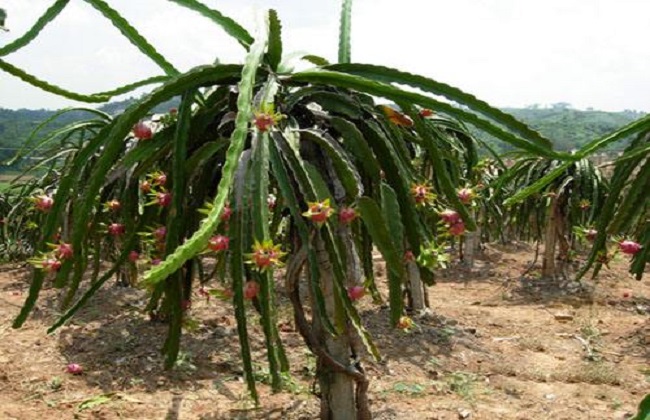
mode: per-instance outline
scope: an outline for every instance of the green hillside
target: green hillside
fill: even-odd
[[[12,158],[39,125],[53,116],[60,111],[46,110],[32,110],[26,109],[12,110],[0,108],[0,164],[0,173],[9,172],[17,170],[19,166],[9,167],[5,163]],[[41,131],[39,137],[43,136],[52,131],[62,127],[72,122],[82,120],[91,116],[88,112],[74,110],[66,113],[53,120]],[[100,106],[99,109],[111,115],[116,115],[122,112],[132,103],[133,99],[113,102]],[[178,101],[172,100],[155,108],[154,112],[160,113],[168,111]]]
[[[15,154],[29,137],[32,132],[43,122],[55,115],[56,111],[44,110],[31,110],[25,109],[15,110],[11,110],[0,108],[0,160],[3,164]],[[79,111],[75,111],[63,115],[52,122],[49,126],[48,131],[54,130],[72,122],[80,120],[89,115],[85,112]],[[8,169],[4,164],[0,169],[0,171],[5,171]]]
[[[556,149],[569,150],[580,147],[589,141],[607,134],[645,115],[644,113],[635,111],[609,112],[591,110],[581,111],[570,108],[567,104],[557,104],[550,108],[540,108],[534,107],[522,108],[506,108],[505,111],[515,116],[554,141]],[[624,145],[618,144],[615,148],[621,149]]]
[[[589,140],[602,136],[623,126],[643,116],[644,113],[634,111],[610,112],[591,110],[582,111],[573,109],[567,104],[560,103],[548,108],[533,106],[525,108],[508,108],[504,109],[554,141],[556,149],[569,150],[579,147]],[[0,108],[0,161],[5,162],[12,157],[39,124],[54,115],[56,111],[44,110],[9,110]],[[65,114],[48,126],[51,131],[73,121],[82,119],[86,116],[84,112],[76,111]],[[114,116],[122,111],[133,101],[128,99],[124,101],[109,103],[99,108]],[[154,112],[165,112],[177,102],[172,100],[154,110]],[[503,152],[509,150],[509,145],[495,144],[491,139],[487,139],[496,149]],[[5,166],[0,167],[0,172],[18,169]],[[612,146],[614,150],[620,149],[624,146],[620,144]]]

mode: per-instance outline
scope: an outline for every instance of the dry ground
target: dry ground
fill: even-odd
[[[429,289],[434,316],[418,320],[418,329],[408,334],[392,330],[387,325],[387,309],[373,305],[367,297],[361,301],[363,316],[385,357],[382,363],[365,362],[371,380],[370,395],[374,419],[626,419],[650,388],[650,275],[640,283],[627,276],[623,260],[601,274],[599,282],[557,288],[532,277],[520,278],[532,257],[532,250],[524,245],[505,249],[491,249],[475,271],[453,269],[440,276],[438,284]],[[24,299],[29,284],[28,269],[5,265],[0,268],[0,419],[309,419],[317,417],[318,399],[309,393],[315,365],[292,326],[290,307],[282,303],[281,329],[292,364],[292,383],[286,392],[272,395],[266,385],[260,384],[262,408],[252,409],[243,385],[238,357],[238,345],[231,308],[222,301],[195,298],[191,313],[195,326],[184,336],[182,357],[175,371],[162,372],[159,351],[167,326],[152,322],[141,312],[145,297],[141,291],[109,285],[69,324],[50,337],[44,331],[56,318],[55,290],[46,290],[33,316],[22,329],[13,330],[10,325]],[[261,330],[252,326],[260,381],[265,381]],[[84,374],[75,377],[64,372],[67,363],[78,363],[84,367]]]

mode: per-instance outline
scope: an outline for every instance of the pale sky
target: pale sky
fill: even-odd
[[[352,61],[385,65],[420,74],[458,87],[500,107],[567,102],[580,109],[591,108],[614,111],[629,109],[650,112],[650,57],[647,46],[650,35],[650,0],[356,0],[353,7]],[[44,80],[81,93],[92,93],[111,89],[144,78],[163,73],[133,47],[93,8],[81,0],[72,0],[65,11],[41,33],[40,38],[18,52],[2,58]],[[110,4],[124,16],[179,69],[184,70],[219,59],[225,63],[242,63],[245,51],[213,23],[199,15],[165,0],[109,0]],[[202,0],[208,5],[235,19],[253,34],[256,11],[271,7],[277,9],[283,25],[284,52],[304,51],[336,61],[337,51],[339,0]],[[41,91],[0,71],[0,108],[56,108],[79,104]],[[23,34],[54,0],[0,0],[0,6],[8,12],[6,25],[11,32],[0,32],[0,47]]]

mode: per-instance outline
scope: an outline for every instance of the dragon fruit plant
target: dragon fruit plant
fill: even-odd
[[[85,102],[107,102],[111,97],[154,82],[161,85],[114,117],[99,116],[93,132],[63,167],[52,203],[44,204],[39,253],[50,252],[46,241],[68,220],[63,238],[72,248],[72,257],[59,269],[35,270],[28,297],[13,326],[21,327],[33,309],[45,279],[54,276],[57,287],[66,288],[69,306],[50,332],[65,324],[113,275],[127,265],[147,268],[137,282],[150,291],[149,312],[164,315],[169,327],[164,349],[166,367],[172,367],[179,353],[183,319],[188,315],[201,257],[208,254],[217,259],[215,277],[225,281],[219,303],[230,304],[236,318],[246,383],[253,399],[258,402],[246,311],[258,310],[263,328],[272,389],[280,391],[289,368],[277,324],[276,276],[284,276],[296,323],[306,345],[316,355],[323,418],[371,418],[367,396],[368,378],[361,367],[366,357],[381,358],[355,304],[366,291],[377,294],[371,252],[376,247],[386,260],[390,324],[410,332],[415,325],[406,312],[405,291],[414,296],[425,293],[416,280],[431,284],[434,266],[445,258],[429,251],[440,247],[439,212],[446,209],[457,214],[448,222],[449,238],[477,228],[468,206],[474,199],[471,192],[462,192],[475,159],[475,147],[464,125],[470,125],[528,152],[552,159],[575,159],[552,149],[550,141],[509,115],[460,90],[431,79],[387,67],[351,63],[351,0],[343,0],[338,63],[307,54],[298,58],[314,67],[294,72],[292,57],[284,53],[280,20],[273,9],[266,14],[255,37],[233,20],[195,0],[173,0],[177,4],[203,14],[235,38],[245,51],[244,64],[208,64],[182,73],[103,0],[87,0],[117,27],[123,35],[158,66],[163,74],[103,93],[82,95],[42,81],[0,58],[0,69],[49,92]],[[0,49],[0,57],[27,45],[47,23],[55,19],[68,2],[57,2],[24,38]],[[79,286],[89,260],[98,262],[107,246],[110,252],[111,269],[94,273],[93,285],[80,295]],[[152,126],[149,119],[154,107],[178,95],[179,108]],[[120,209],[104,211],[103,202],[118,200]],[[358,348],[350,336],[357,335],[364,348]],[[309,305],[313,322],[309,322],[304,305]]]

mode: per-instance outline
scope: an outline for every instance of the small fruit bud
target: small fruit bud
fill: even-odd
[[[438,213],[438,216],[446,223],[450,225],[452,225],[458,223],[461,219],[459,213],[453,210],[447,209],[443,211]]]
[[[54,203],[54,202],[53,198],[47,195],[41,195],[36,197],[34,202],[35,204],[36,209],[42,212],[49,212],[52,207],[53,207]]]
[[[143,122],[139,122],[134,125],[132,131],[135,138],[139,140],[144,140],[151,139],[153,135],[152,129],[149,126],[149,125]]]
[[[283,114],[276,113],[274,109],[274,105],[271,103],[263,103],[259,111],[254,112],[254,119],[253,121],[256,127],[259,132],[266,132],[276,125],[280,120],[284,118]]]
[[[147,194],[150,192],[151,192],[151,184],[149,181],[145,180],[140,184],[140,189],[142,193]]]
[[[158,205],[162,207],[167,207],[171,204],[172,200],[172,196],[171,193],[167,192],[158,192],[156,195],[156,200]]]
[[[199,296],[204,297],[205,297],[208,302],[210,298],[210,294],[206,286],[200,286],[198,290],[198,292]]]
[[[593,229],[586,229],[584,233],[585,233],[585,237],[588,241],[593,242],[595,239],[598,233],[597,230]]]
[[[457,195],[460,201],[464,204],[470,204],[474,198],[476,196],[475,195],[474,191],[470,188],[463,188],[458,191]]]
[[[192,304],[191,300],[185,299],[181,301],[181,305],[182,311],[186,311],[190,309],[191,309]]]
[[[400,126],[409,127],[413,126],[413,121],[406,115],[389,106],[383,105],[381,107],[384,113],[389,120],[394,124]]]
[[[166,234],[166,228],[165,226],[161,226],[153,231],[153,235],[155,239],[159,242],[161,242],[165,240]]]
[[[434,195],[431,191],[431,187],[425,184],[414,184],[411,188],[411,193],[417,205],[421,206],[425,205],[434,199]]]
[[[119,211],[121,207],[121,203],[117,200],[113,199],[105,203],[105,208],[110,211],[115,212]]]
[[[125,227],[123,224],[117,223],[112,223],[108,225],[107,232],[112,236],[113,236],[117,237],[123,235],[125,232]]]
[[[230,206],[227,204],[226,204],[223,209],[222,213],[221,213],[220,217],[222,221],[227,222],[230,218],[232,214],[232,210]]]
[[[254,119],[254,123],[257,129],[261,132],[265,132],[269,130],[275,123],[273,117],[268,114],[260,113],[255,115]]]
[[[329,199],[325,199],[324,201],[320,202],[314,202],[308,203],[309,208],[307,212],[303,213],[303,216],[308,218],[314,223],[318,226],[320,226],[325,223],[328,218],[334,213],[334,209],[331,208]]]
[[[41,266],[44,271],[48,273],[54,273],[58,272],[61,267],[62,264],[60,260],[53,258],[48,258],[43,261]]]
[[[280,250],[280,245],[275,245],[271,240],[260,243],[256,240],[253,246],[253,252],[247,255],[247,264],[252,264],[258,271],[262,272],[282,265],[280,259],[286,254]]]
[[[362,286],[357,286],[359,285],[355,286],[352,286],[348,287],[347,292],[348,296],[352,302],[360,299],[365,295],[365,288]]]
[[[267,205],[269,209],[269,210],[273,211],[275,208],[277,204],[277,197],[273,194],[269,194],[267,198]]]
[[[408,330],[413,327],[413,322],[411,318],[407,316],[401,316],[399,320],[397,326],[399,328],[403,330]]]
[[[628,240],[624,240],[619,243],[619,247],[621,251],[622,252],[629,255],[634,255],[640,251],[642,247],[640,244],[634,241]]]
[[[254,298],[258,295],[259,291],[259,285],[257,282],[253,281],[247,281],[244,286],[244,298],[250,300]]]
[[[229,247],[229,237],[222,235],[217,235],[210,238],[208,244],[208,248],[213,251],[217,252],[227,250]]]
[[[356,210],[350,207],[344,207],[340,210],[339,215],[339,222],[343,224],[348,224],[354,221],[357,217],[358,216]]]
[[[166,184],[167,180],[167,176],[165,173],[159,172],[158,174],[157,172],[153,178],[153,184],[157,186],[163,186]]]
[[[71,259],[73,256],[73,249],[71,244],[67,243],[60,243],[55,250],[55,254],[58,259],[62,260]]]
[[[449,232],[451,235],[458,236],[464,234],[465,230],[465,226],[462,220],[461,220],[452,225],[449,226]]]
[[[83,373],[83,369],[79,364],[73,363],[71,363],[66,366],[66,372],[73,375],[80,375]]]

